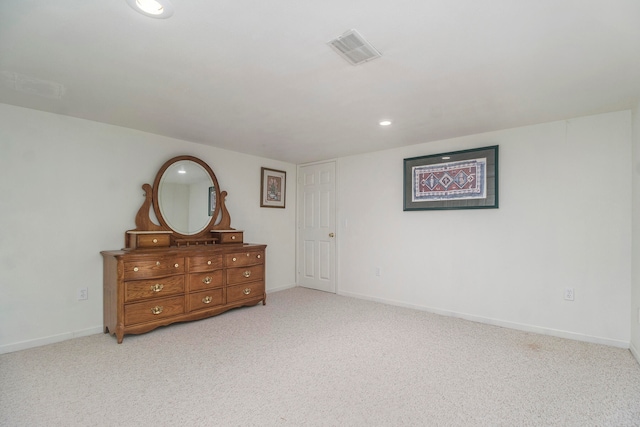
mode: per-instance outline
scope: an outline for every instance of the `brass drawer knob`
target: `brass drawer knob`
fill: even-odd
[[[159,315],[163,310],[163,306],[156,306],[151,309],[151,313],[155,315]]]
[[[173,267],[178,268],[179,266],[179,264],[177,263],[173,265],[175,266]]]
[[[139,268],[138,267],[134,267],[133,270],[135,272],[139,271]]]
[[[231,236],[231,239],[234,240],[236,239],[236,236]]]
[[[206,277],[202,279],[202,281],[203,283],[208,285],[209,284],[212,282],[212,277],[208,276],[206,276]]]
[[[158,243],[158,241],[155,237],[152,241],[154,244],[157,243]]]
[[[158,261],[156,262],[156,266],[160,266],[161,263]]]
[[[207,261],[207,265],[211,265],[213,263],[210,261],[211,260]]]
[[[261,257],[260,253],[259,255],[258,253],[257,258],[260,259]]]
[[[232,260],[234,262],[238,259],[235,257],[233,257]]]
[[[243,292],[245,295],[249,295],[251,293],[251,289],[249,288],[245,288],[243,291]]]
[[[163,289],[164,285],[159,283],[151,286],[151,291],[155,292],[159,292]]]
[[[245,278],[249,278],[251,275],[251,271],[247,270],[246,269],[243,273],[243,275]]]
[[[202,299],[202,301],[204,304],[208,304],[212,302],[212,297],[210,296],[206,296],[206,297]]]

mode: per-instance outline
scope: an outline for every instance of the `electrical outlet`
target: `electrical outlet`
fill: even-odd
[[[570,301],[574,301],[574,288],[565,288],[564,295],[564,299]]]
[[[377,277],[381,277],[381,269],[380,267],[376,267],[375,272],[375,276]]]
[[[88,298],[88,288],[86,287],[82,288],[78,288],[77,295],[77,299],[80,300],[87,300]]]

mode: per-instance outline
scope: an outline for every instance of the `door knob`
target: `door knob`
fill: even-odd
[[[336,235],[333,233],[329,233],[329,237],[333,237],[332,238]]]

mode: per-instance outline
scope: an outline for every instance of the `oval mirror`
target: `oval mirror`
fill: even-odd
[[[167,227],[177,234],[185,236],[193,236],[209,230],[215,223],[219,210],[220,191],[215,175],[206,163],[199,159],[189,156],[181,156],[172,159],[165,163],[158,173],[154,185],[154,206],[157,218],[163,226]]]

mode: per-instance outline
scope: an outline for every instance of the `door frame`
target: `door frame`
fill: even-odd
[[[295,266],[296,287],[302,287],[299,282],[299,270],[301,259],[300,251],[301,251],[299,239],[300,235],[298,220],[302,202],[298,197],[298,191],[301,184],[301,178],[300,169],[304,167],[330,163],[333,163],[335,172],[334,183],[335,203],[333,212],[335,228],[335,246],[333,263],[334,269],[335,295],[340,294],[339,289],[339,248],[340,230],[338,219],[339,218],[338,197],[339,164],[337,159],[329,159],[325,160],[300,164],[296,165],[296,201],[295,224],[295,251],[296,255]]]

